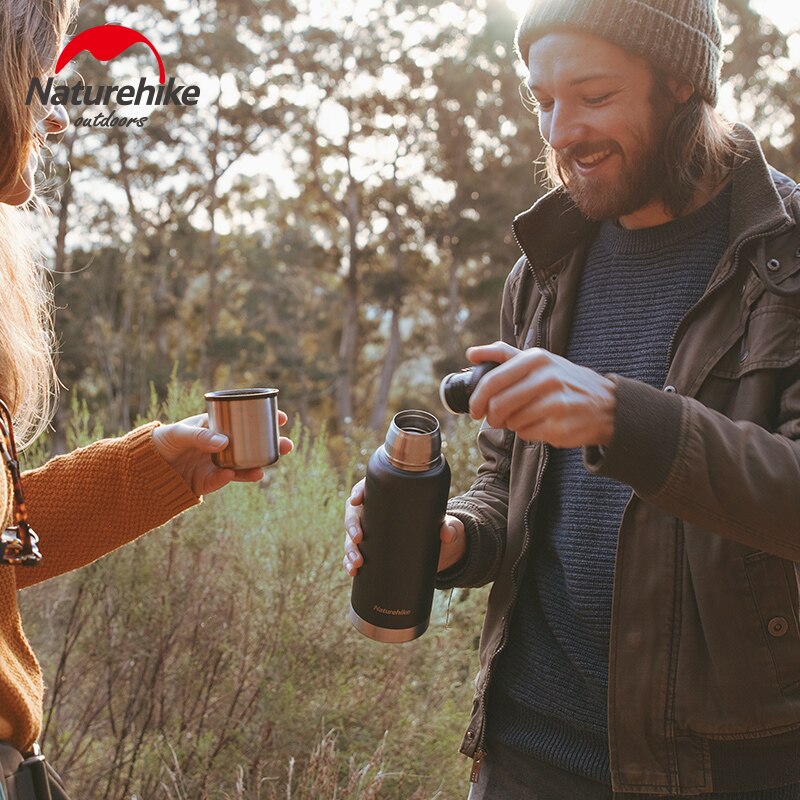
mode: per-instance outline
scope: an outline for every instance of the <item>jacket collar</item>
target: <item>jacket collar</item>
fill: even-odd
[[[739,163],[732,173],[730,240],[735,246],[747,239],[764,235],[795,221],[787,211],[788,199],[797,187],[793,181],[769,167],[753,132],[744,125],[738,124],[733,127],[737,144]],[[558,187],[539,199],[532,207],[515,218],[513,226],[517,241],[535,273],[545,278],[560,268],[564,258],[582,243],[586,243],[596,233],[599,223],[593,222],[582,215],[563,188]]]

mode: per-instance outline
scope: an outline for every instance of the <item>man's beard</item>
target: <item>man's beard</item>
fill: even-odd
[[[556,167],[566,190],[577,207],[590,220],[611,220],[632,214],[658,198],[665,183],[666,169],[663,154],[664,133],[657,134],[655,120],[651,120],[652,127],[647,133],[647,139],[640,139],[635,150],[624,154],[618,144],[612,140],[580,143],[560,152],[553,152]],[[618,176],[614,182],[602,181],[598,178],[581,176],[573,167],[573,159],[580,159],[608,149],[621,160]]]

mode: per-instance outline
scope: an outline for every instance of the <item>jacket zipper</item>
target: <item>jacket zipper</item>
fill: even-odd
[[[549,446],[542,442],[543,449],[542,462],[532,496],[526,508],[524,519],[524,537],[522,549],[512,568],[512,594],[504,622],[500,643],[489,661],[479,701],[481,712],[481,731],[479,741],[473,757],[473,765],[470,777],[470,783],[478,783],[483,759],[486,754],[484,748],[486,732],[486,712],[485,701],[494,664],[505,646],[512,613],[519,591],[517,576],[519,567],[526,557],[530,541],[529,515],[533,504],[539,493],[543,475],[549,459]],[[537,287],[543,298],[543,306],[539,318],[534,346],[541,346],[543,335],[543,323],[551,296],[549,290],[545,291],[528,258],[527,268],[530,269]],[[527,256],[518,239],[514,228],[514,236],[521,251]]]
[[[534,490],[525,512],[524,521],[524,530],[525,536],[522,549],[512,568],[512,595],[504,623],[501,640],[489,663],[480,698],[480,705],[482,714],[480,739],[473,757],[473,766],[470,779],[471,783],[478,783],[483,758],[486,754],[484,747],[486,731],[486,714],[485,701],[494,664],[505,646],[513,608],[519,591],[517,576],[519,566],[526,557],[530,540],[529,516],[532,505],[540,490],[543,474],[549,459],[549,446],[543,444],[544,449],[542,459],[542,463]]]

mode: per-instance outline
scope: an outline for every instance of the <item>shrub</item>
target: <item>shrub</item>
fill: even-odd
[[[43,747],[77,797],[109,798],[291,798],[369,798],[410,799],[464,797],[469,768],[457,749],[470,706],[482,598],[473,593],[455,594],[448,618],[449,596],[439,596],[432,628],[416,642],[398,646],[380,645],[358,635],[346,619],[350,582],[341,567],[343,506],[354,474],[362,467],[353,454],[344,480],[331,462],[325,433],[314,437],[295,427],[296,451],[269,470],[261,486],[232,484],[191,511],[100,562],[27,591],[21,597],[26,628],[43,665],[47,689]],[[172,392],[164,418],[179,418],[196,406],[184,394]],[[83,443],[92,429],[87,417],[77,412],[72,444]],[[456,463],[456,437],[447,451]]]

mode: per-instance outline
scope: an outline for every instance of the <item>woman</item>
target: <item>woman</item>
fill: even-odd
[[[32,559],[36,539],[26,539],[24,513],[27,508],[30,527],[41,535],[43,562],[33,567],[0,565],[0,740],[14,746],[0,745],[0,756],[6,777],[0,783],[6,797],[36,797],[23,788],[30,780],[17,772],[22,756],[33,748],[41,728],[43,689],[41,671],[21,629],[16,590],[87,564],[198,503],[202,495],[217,490],[231,481],[257,481],[264,476],[260,468],[237,472],[213,466],[210,454],[226,447],[226,437],[208,431],[205,414],[168,425],[149,423],[119,439],[102,441],[52,461],[14,481],[13,464],[0,465],[0,507],[5,529],[14,521],[23,523],[7,533],[6,561],[14,554],[16,533]],[[0,160],[0,396],[11,413],[6,416],[0,403],[0,437],[9,456],[13,457],[13,439],[31,441],[50,419],[56,384],[53,370],[50,296],[41,281],[24,234],[24,214],[15,208],[33,199],[35,166],[48,137],[63,132],[69,121],[61,106],[24,105],[31,77],[51,75],[65,32],[78,4],[73,0],[4,0],[0,5]],[[280,453],[289,453],[293,443],[281,436]],[[287,422],[281,411],[280,424]]]

